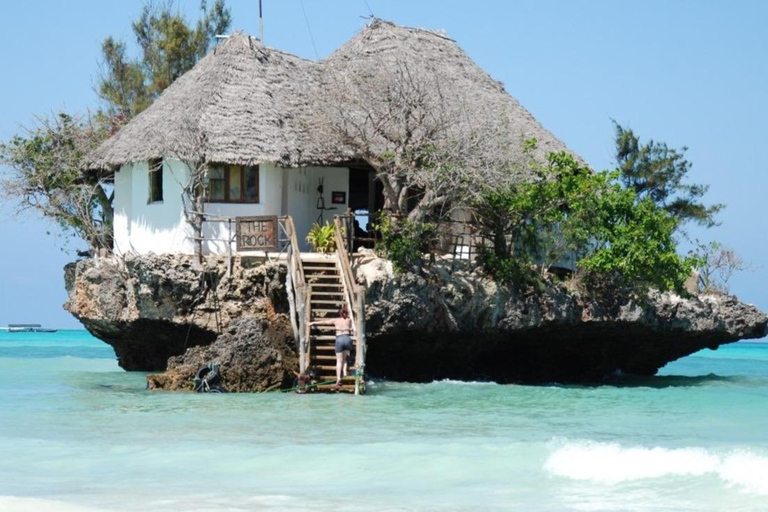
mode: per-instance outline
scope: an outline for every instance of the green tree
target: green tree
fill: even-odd
[[[649,286],[662,290],[671,290],[681,291],[684,281],[690,276],[697,261],[692,258],[684,258],[677,253],[677,245],[673,235],[678,223],[672,215],[648,198],[638,199],[633,190],[614,186],[599,198],[595,221],[591,227],[590,236],[594,248],[577,262],[577,266],[593,276],[599,276],[603,282],[607,279],[610,283],[627,288],[642,289]]]
[[[503,281],[526,285],[534,281],[536,267],[542,276],[550,267],[569,254],[576,256],[577,266],[592,276],[599,276],[617,284],[622,283],[637,288],[679,289],[690,274],[694,260],[679,257],[673,234],[678,222],[672,215],[648,198],[639,198],[635,190],[621,186],[618,172],[594,172],[582,166],[568,153],[556,153],[549,156],[548,166],[533,170],[534,179],[488,193],[475,206],[475,215],[485,228],[485,234],[491,241],[488,248],[481,252],[480,258],[487,271]]]
[[[110,177],[95,173],[83,173],[84,156],[99,145],[119,126],[149,106],[172,81],[191,68],[209,49],[215,40],[215,34],[227,32],[232,20],[224,0],[216,0],[209,11],[204,0],[201,4],[202,18],[193,26],[176,12],[171,1],[158,6],[152,4],[146,5],[132,26],[143,55],[138,59],[128,59],[125,44],[110,37],[102,43],[103,62],[98,90],[105,107],[94,116],[88,114],[80,116],[62,112],[52,116],[39,117],[37,125],[0,144],[0,163],[7,167],[0,178],[3,196],[12,203],[18,213],[34,210],[83,239],[94,253],[112,248],[112,221],[113,213]]]
[[[542,273],[570,253],[580,253],[587,247],[595,218],[593,211],[598,207],[596,202],[613,177],[607,173],[594,173],[586,167],[580,166],[572,156],[565,153],[549,154],[547,166],[531,163],[527,173],[530,179],[518,182],[506,187],[488,191],[473,206],[475,217],[481,224],[484,236],[491,242],[481,255],[482,260],[503,266],[511,279],[519,279],[533,266],[539,266]]]
[[[631,129],[625,129],[614,120],[615,130],[616,158],[621,174],[622,183],[636,192],[638,200],[650,199],[655,204],[663,208],[679,221],[679,225],[690,220],[708,227],[716,225],[715,216],[725,206],[717,204],[708,206],[702,203],[701,199],[708,190],[708,185],[683,183],[683,181],[692,165],[685,157],[686,147],[676,150],[668,147],[665,143],[652,140],[643,145]]]
[[[102,45],[103,61],[98,90],[107,107],[105,114],[122,122],[127,121],[148,107],[171,83],[190,69],[207,53],[215,42],[215,35],[227,33],[231,25],[231,13],[224,0],[218,0],[208,9],[207,2],[203,0],[200,6],[202,16],[193,27],[180,13],[174,11],[174,2],[167,1],[160,5],[151,3],[144,5],[140,17],[132,23],[132,31],[141,50],[141,58],[129,59],[126,54],[126,44],[111,37],[105,39]]]
[[[6,143],[0,143],[0,163],[8,167],[8,171],[4,173],[1,182],[4,195],[14,199],[17,213],[22,213],[31,209],[56,222],[65,232],[70,231],[86,242],[92,252],[112,248],[112,209],[110,188],[101,176],[93,173],[84,174],[80,171],[84,156],[99,145],[104,138],[103,128],[90,117],[75,118],[65,113],[60,114],[38,119],[38,125],[24,134],[14,136]]]

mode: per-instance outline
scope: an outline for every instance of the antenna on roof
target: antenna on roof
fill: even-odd
[[[375,18],[375,15],[370,7],[370,6],[367,1],[368,0],[363,0],[370,13],[371,18]]]
[[[263,44],[264,42],[263,29],[263,19],[262,4],[262,0],[259,0],[259,34],[260,40]]]

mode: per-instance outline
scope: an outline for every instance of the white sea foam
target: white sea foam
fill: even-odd
[[[725,457],[718,469],[718,473],[721,478],[727,482],[743,488],[749,492],[762,495],[768,495],[768,457],[764,456],[760,456],[746,451],[738,451],[732,453]]]
[[[745,451],[736,451],[718,455],[704,448],[690,447],[673,449],[658,447],[624,447],[617,443],[581,442],[556,442],[551,445],[553,451],[545,463],[544,469],[551,474],[576,480],[587,480],[601,483],[614,484],[629,481],[670,476],[699,476],[714,474],[728,484],[753,494],[768,495],[768,456]]]
[[[466,381],[451,379],[443,379],[435,380],[429,383],[433,385],[436,384],[440,384],[459,385],[464,386],[471,385],[478,386],[476,385],[485,386],[497,386],[498,384],[494,382],[490,381]]]

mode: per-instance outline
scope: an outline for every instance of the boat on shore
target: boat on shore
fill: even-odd
[[[59,329],[43,328],[41,324],[9,324],[7,328],[3,329],[13,333],[23,332],[27,332],[50,333],[57,332]]]

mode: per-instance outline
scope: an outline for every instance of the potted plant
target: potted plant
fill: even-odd
[[[333,224],[326,222],[323,226],[318,223],[314,224],[306,238],[307,242],[313,247],[316,252],[327,254],[335,251],[336,247]]]

